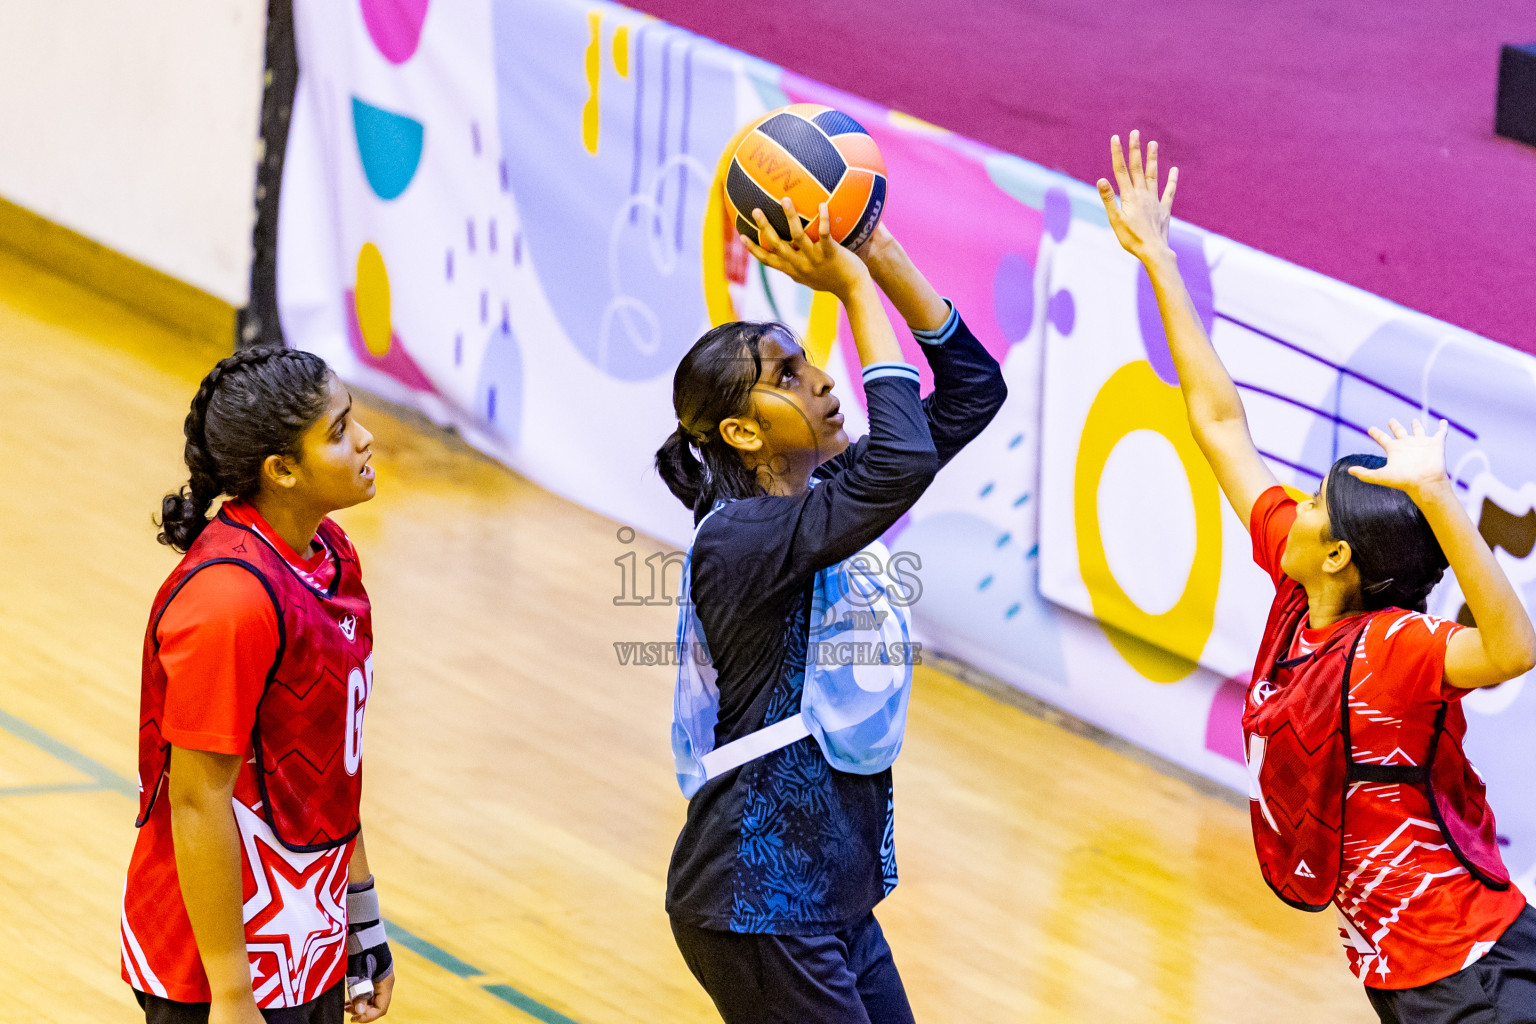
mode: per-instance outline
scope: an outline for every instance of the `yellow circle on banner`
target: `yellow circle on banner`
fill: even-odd
[[[706,305],[712,325],[718,326],[738,319],[729,288],[726,266],[726,246],[729,235],[735,232],[735,227],[725,222],[724,188],[730,165],[737,147],[751,126],[751,121],[737,131],[727,143],[718,161],[714,178],[706,201],[701,252],[701,264]]]
[[[370,242],[362,245],[357,258],[354,303],[357,322],[366,347],[373,356],[380,357],[389,352],[392,331],[390,289],[387,271],[381,254],[375,245]]]
[[[1090,407],[1081,436],[1074,476],[1074,514],[1080,571],[1096,617],[1105,625],[1108,638],[1127,662],[1152,681],[1173,682],[1191,673],[1212,631],[1221,569],[1221,501],[1217,482],[1188,429],[1184,403],[1178,388],[1163,383],[1147,361],[1139,360],[1120,367],[1103,385]],[[1176,452],[1188,480],[1195,522],[1195,553],[1182,594],[1172,608],[1160,614],[1147,613],[1133,601],[1113,575],[1103,543],[1098,502],[1099,483],[1111,453],[1125,436],[1137,430],[1152,430],[1166,439]],[[1120,514],[1137,515],[1132,506]]]

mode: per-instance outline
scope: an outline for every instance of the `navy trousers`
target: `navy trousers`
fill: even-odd
[[[1527,905],[1490,951],[1473,964],[1451,976],[1423,986],[1400,990],[1366,989],[1368,997],[1383,1024],[1536,1024],[1536,910]]]
[[[837,934],[810,937],[736,933],[695,927],[672,921],[673,933],[687,966],[712,998],[726,1024],[915,1024],[902,982],[878,922],[872,913],[857,924]]]

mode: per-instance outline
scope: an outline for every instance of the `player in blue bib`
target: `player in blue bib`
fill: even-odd
[[[668,870],[667,907],[680,951],[727,1023],[801,1021],[895,1024],[914,1020],[899,974],[872,910],[896,885],[891,764],[900,748],[914,657],[909,615],[918,564],[886,550],[878,539],[917,501],[941,467],[990,422],[1007,395],[1000,367],[882,226],[857,254],[831,241],[824,205],[817,244],[806,239],[792,204],[784,200],[792,237],[780,240],[759,210],[754,215],[767,248],[747,243],[755,258],[804,285],[834,294],[843,304],[863,368],[870,432],[850,445],[830,376],[811,363],[789,329],[778,323],[729,323],[707,332],[681,361],[673,382],[678,428],[657,453],[657,468],[671,491],[692,510],[697,527],[685,575],[678,639],[682,653],[674,708],[673,749],[680,786],[691,803]],[[933,372],[935,391],[922,400],[917,368],[906,362],[881,302],[881,291],[910,326]]]

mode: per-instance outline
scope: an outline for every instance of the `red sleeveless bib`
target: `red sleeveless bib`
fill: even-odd
[[[345,845],[360,828],[362,714],[372,683],[371,611],[355,551],[340,527],[327,518],[317,530],[335,561],[335,576],[325,592],[304,580],[264,538],[221,512],[202,533],[160,589],[154,601],[143,650],[139,746],[140,810],[136,825],[142,826],[148,819],[168,767],[170,746],[161,733],[167,677],[158,657],[157,628],[166,608],[192,575],[213,564],[235,564],[256,575],[272,601],[279,624],[278,650],[258,706],[251,740],[263,814],[281,845],[294,852],[313,852]]]
[[[1271,608],[1242,719],[1251,785],[1251,826],[1263,878],[1280,899],[1293,907],[1314,912],[1327,908],[1337,890],[1343,863],[1344,818],[1347,788],[1354,782],[1411,784],[1426,789],[1435,818],[1451,850],[1474,878],[1491,888],[1505,891],[1511,882],[1498,851],[1493,816],[1482,784],[1460,745],[1466,723],[1458,713],[1448,724],[1449,701],[1441,702],[1424,764],[1395,766],[1356,763],[1352,757],[1348,703],[1349,677],[1355,653],[1374,614],[1338,631],[1309,656],[1285,660],[1308,615],[1306,592],[1297,582],[1284,579]]]

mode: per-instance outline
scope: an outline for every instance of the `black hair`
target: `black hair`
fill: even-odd
[[[674,376],[673,402],[679,425],[656,452],[655,467],[671,492],[694,513],[695,523],[703,517],[719,498],[733,499],[760,495],[765,491],[738,451],[725,442],[718,429],[722,420],[747,414],[751,408],[750,394],[763,369],[760,348],[763,338],[776,335],[793,344],[794,339],[788,328],[779,323],[737,321],[718,326],[705,333],[681,360]]]
[[[1380,455],[1355,454],[1339,458],[1329,470],[1325,494],[1331,538],[1347,542],[1361,578],[1362,596],[1368,611],[1396,606],[1425,613],[1428,593],[1439,583],[1449,563],[1425,516],[1404,491],[1360,480],[1348,471],[1353,466],[1378,470],[1388,461]]]
[[[217,363],[200,384],[184,423],[185,445],[184,456],[190,475],[189,483],[162,500],[158,541],[180,551],[187,551],[209,522],[208,509],[220,495],[250,498],[258,491],[262,462],[271,454],[297,458],[299,438],[325,410],[329,391],[329,370],[323,359],[311,353],[270,345],[243,349]]]

